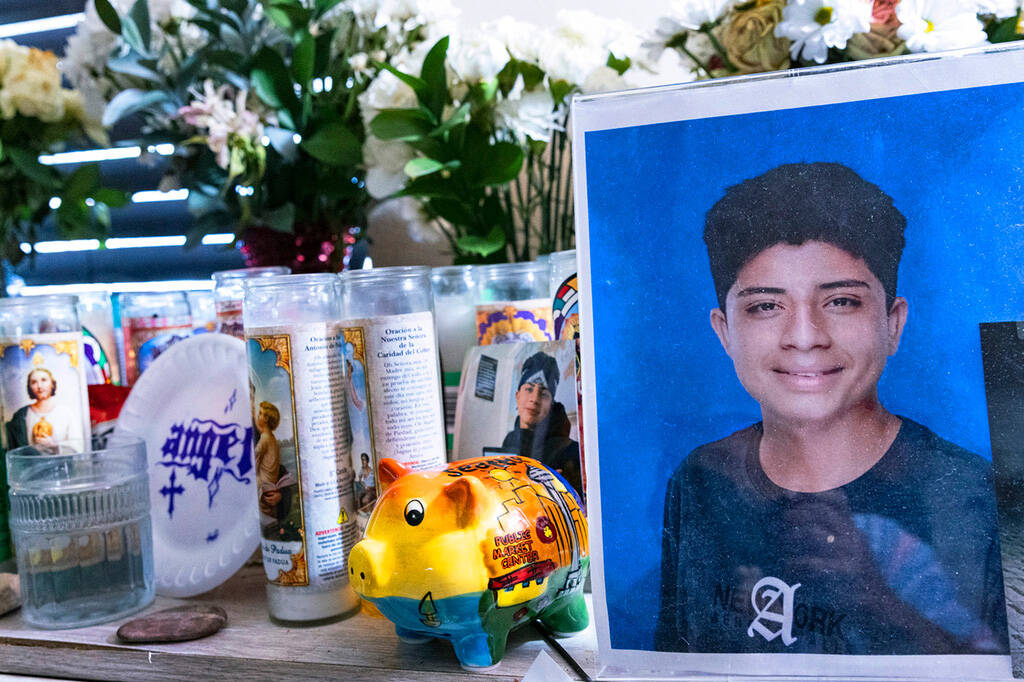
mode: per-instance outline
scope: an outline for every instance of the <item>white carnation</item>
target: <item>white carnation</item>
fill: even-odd
[[[489,80],[495,77],[509,61],[510,57],[503,44],[486,33],[478,33],[470,38],[454,38],[448,53],[448,63],[458,78],[464,83],[471,84]]]
[[[564,129],[565,110],[563,106],[556,107],[549,91],[545,88],[539,88],[532,91],[522,91],[518,83],[516,88],[497,104],[496,113],[500,124],[511,132],[520,144],[525,143],[527,137],[538,141],[549,142],[552,131]]]
[[[404,170],[405,164],[415,156],[414,150],[402,141],[381,140],[372,135],[368,135],[363,148],[364,162],[367,168],[365,183],[367,191],[372,197],[380,199],[391,195],[403,188],[407,179]]]

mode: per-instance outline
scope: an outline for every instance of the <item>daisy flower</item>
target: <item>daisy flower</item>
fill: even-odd
[[[795,61],[801,54],[804,60],[811,60],[820,64],[826,61],[829,48],[843,49],[851,35],[870,31],[873,3],[869,0],[791,0],[783,10],[783,19],[775,28],[776,37],[791,39],[791,56]]]
[[[962,0],[902,0],[896,7],[896,14],[901,23],[897,35],[903,39],[911,52],[930,52],[963,48],[978,45],[987,42],[987,36],[972,4],[965,6]]]

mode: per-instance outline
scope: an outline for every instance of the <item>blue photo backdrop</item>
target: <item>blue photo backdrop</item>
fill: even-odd
[[[733,185],[784,163],[830,161],[845,164],[895,198],[895,205],[907,218],[906,245],[899,273],[899,293],[909,301],[909,316],[899,352],[889,360],[878,391],[887,409],[925,424],[941,436],[991,459],[978,330],[980,322],[1024,319],[1024,85],[1015,84],[590,132],[585,137],[604,555],[612,648],[652,650],[659,592],[660,544],[665,486],[670,475],[693,448],[760,420],[759,408],[741,386],[708,321],[709,311],[717,305],[702,237],[705,212]]]

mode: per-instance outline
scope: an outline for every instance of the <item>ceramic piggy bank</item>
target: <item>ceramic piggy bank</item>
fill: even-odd
[[[533,459],[517,456],[497,456],[456,461],[441,471],[410,473],[388,457],[379,462],[380,481],[388,486],[373,511],[363,540],[354,546],[349,559],[351,585],[395,624],[398,636],[408,641],[437,637],[450,640],[463,667],[488,667],[501,661],[509,631],[537,617],[555,633],[573,633],[587,627],[588,617],[582,592],[589,565],[587,523],[574,492],[559,475]]]

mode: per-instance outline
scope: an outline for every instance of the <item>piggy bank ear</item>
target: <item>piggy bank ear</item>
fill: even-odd
[[[482,515],[482,509],[487,491],[483,483],[474,477],[466,476],[444,486],[443,493],[453,504],[455,523],[458,528],[465,528],[476,522]]]
[[[388,487],[396,480],[410,471],[405,468],[396,460],[392,458],[382,458],[378,465],[378,476],[384,490]]]

